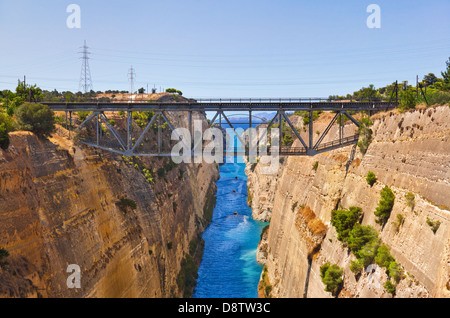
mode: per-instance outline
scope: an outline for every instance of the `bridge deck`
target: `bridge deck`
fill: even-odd
[[[332,102],[316,102],[276,100],[270,101],[249,100],[245,101],[230,101],[226,101],[196,102],[117,102],[112,103],[100,102],[67,103],[61,102],[42,102],[42,104],[48,105],[53,111],[94,111],[98,112],[111,111],[206,111],[265,111],[272,110],[295,111],[309,111],[313,110],[328,111],[349,110],[358,111],[371,110],[371,111],[392,109],[398,107],[398,102],[340,102],[336,101]]]

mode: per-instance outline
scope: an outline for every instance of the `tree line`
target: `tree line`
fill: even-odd
[[[413,108],[419,104],[424,104],[429,105],[438,104],[442,105],[450,102],[450,57],[446,62],[445,70],[440,73],[441,77],[436,76],[434,73],[430,73],[424,76],[417,86],[409,85],[407,81],[396,83],[396,82],[378,89],[372,84],[367,87],[363,87],[359,90],[345,96],[335,95],[330,95],[328,100],[341,100],[360,101],[364,100],[373,101],[378,101],[389,100],[393,98],[398,99],[400,109],[404,110]],[[397,85],[398,93],[394,97],[394,94]]]

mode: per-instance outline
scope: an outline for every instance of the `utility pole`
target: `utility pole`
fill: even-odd
[[[88,60],[90,59],[89,56],[90,52],[88,51],[89,47],[87,47],[86,42],[87,41],[84,41],[84,45],[85,46],[81,47],[82,51],[77,52],[82,54],[81,58],[82,60],[82,65],[80,78],[79,89],[82,92],[87,93],[94,89],[93,88],[90,70],[89,64]]]
[[[132,99],[132,95],[134,91],[134,83],[135,75],[135,71],[132,65],[131,67],[128,74],[129,75],[130,85],[130,100]]]
[[[418,75],[416,75],[416,98],[418,98],[419,94],[419,90],[418,92],[419,86]]]

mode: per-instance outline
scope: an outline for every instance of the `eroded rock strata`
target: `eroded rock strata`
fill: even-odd
[[[249,192],[254,215],[270,221],[270,225],[259,246],[258,259],[265,264],[260,284],[260,297],[333,297],[331,293],[326,292],[320,276],[320,268],[324,263],[336,264],[344,269],[344,281],[338,297],[392,297],[384,287],[387,278],[386,269],[380,267],[374,263],[366,267],[360,275],[355,275],[349,268],[355,257],[337,238],[336,230],[330,223],[332,211],[338,208],[361,207],[363,211],[362,225],[370,225],[376,229],[382,242],[388,246],[393,257],[403,268],[405,276],[396,287],[395,297],[450,297],[450,107],[444,106],[401,113],[394,111],[373,115],[373,141],[364,157],[358,150],[351,146],[312,157],[287,157],[276,176],[260,176],[259,165],[247,166]],[[374,212],[379,204],[381,190],[388,185],[395,195],[394,207],[386,224],[382,226],[376,223]],[[365,181],[368,171],[374,172],[378,180],[372,187]],[[315,236],[311,226],[313,219],[318,219],[317,224],[324,235]],[[414,193],[414,205],[405,198],[408,192]],[[338,138],[337,129],[331,131],[327,139]],[[428,221],[439,225],[435,232]],[[327,124],[318,120],[317,127]],[[403,221],[399,224],[397,215],[401,215]],[[345,130],[355,130],[349,124]]]
[[[192,286],[186,287],[186,276],[193,275],[192,264],[198,266],[202,253],[202,241],[200,235],[206,227],[214,204],[215,182],[218,177],[218,170],[214,165],[194,164],[167,165],[167,159],[125,159],[117,155],[80,145],[65,137],[62,127],[48,140],[41,140],[31,133],[25,132],[10,133],[11,145],[7,151],[0,150],[0,246],[9,251],[8,264],[0,268],[0,297],[179,297],[190,294]],[[66,282],[69,275],[66,271],[69,264],[78,264],[81,269],[81,289],[68,289]],[[142,172],[144,166],[153,171],[154,185]],[[158,177],[155,171],[164,166],[164,177]]]

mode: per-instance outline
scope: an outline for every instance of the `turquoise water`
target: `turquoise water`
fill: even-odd
[[[257,288],[262,268],[256,261],[256,251],[261,232],[266,223],[253,220],[251,216],[251,210],[247,203],[247,178],[245,174],[245,163],[226,163],[220,167],[220,178],[217,182],[217,199],[211,223],[202,236],[205,242],[203,258],[198,271],[197,285],[193,294],[193,298],[257,298]]]

